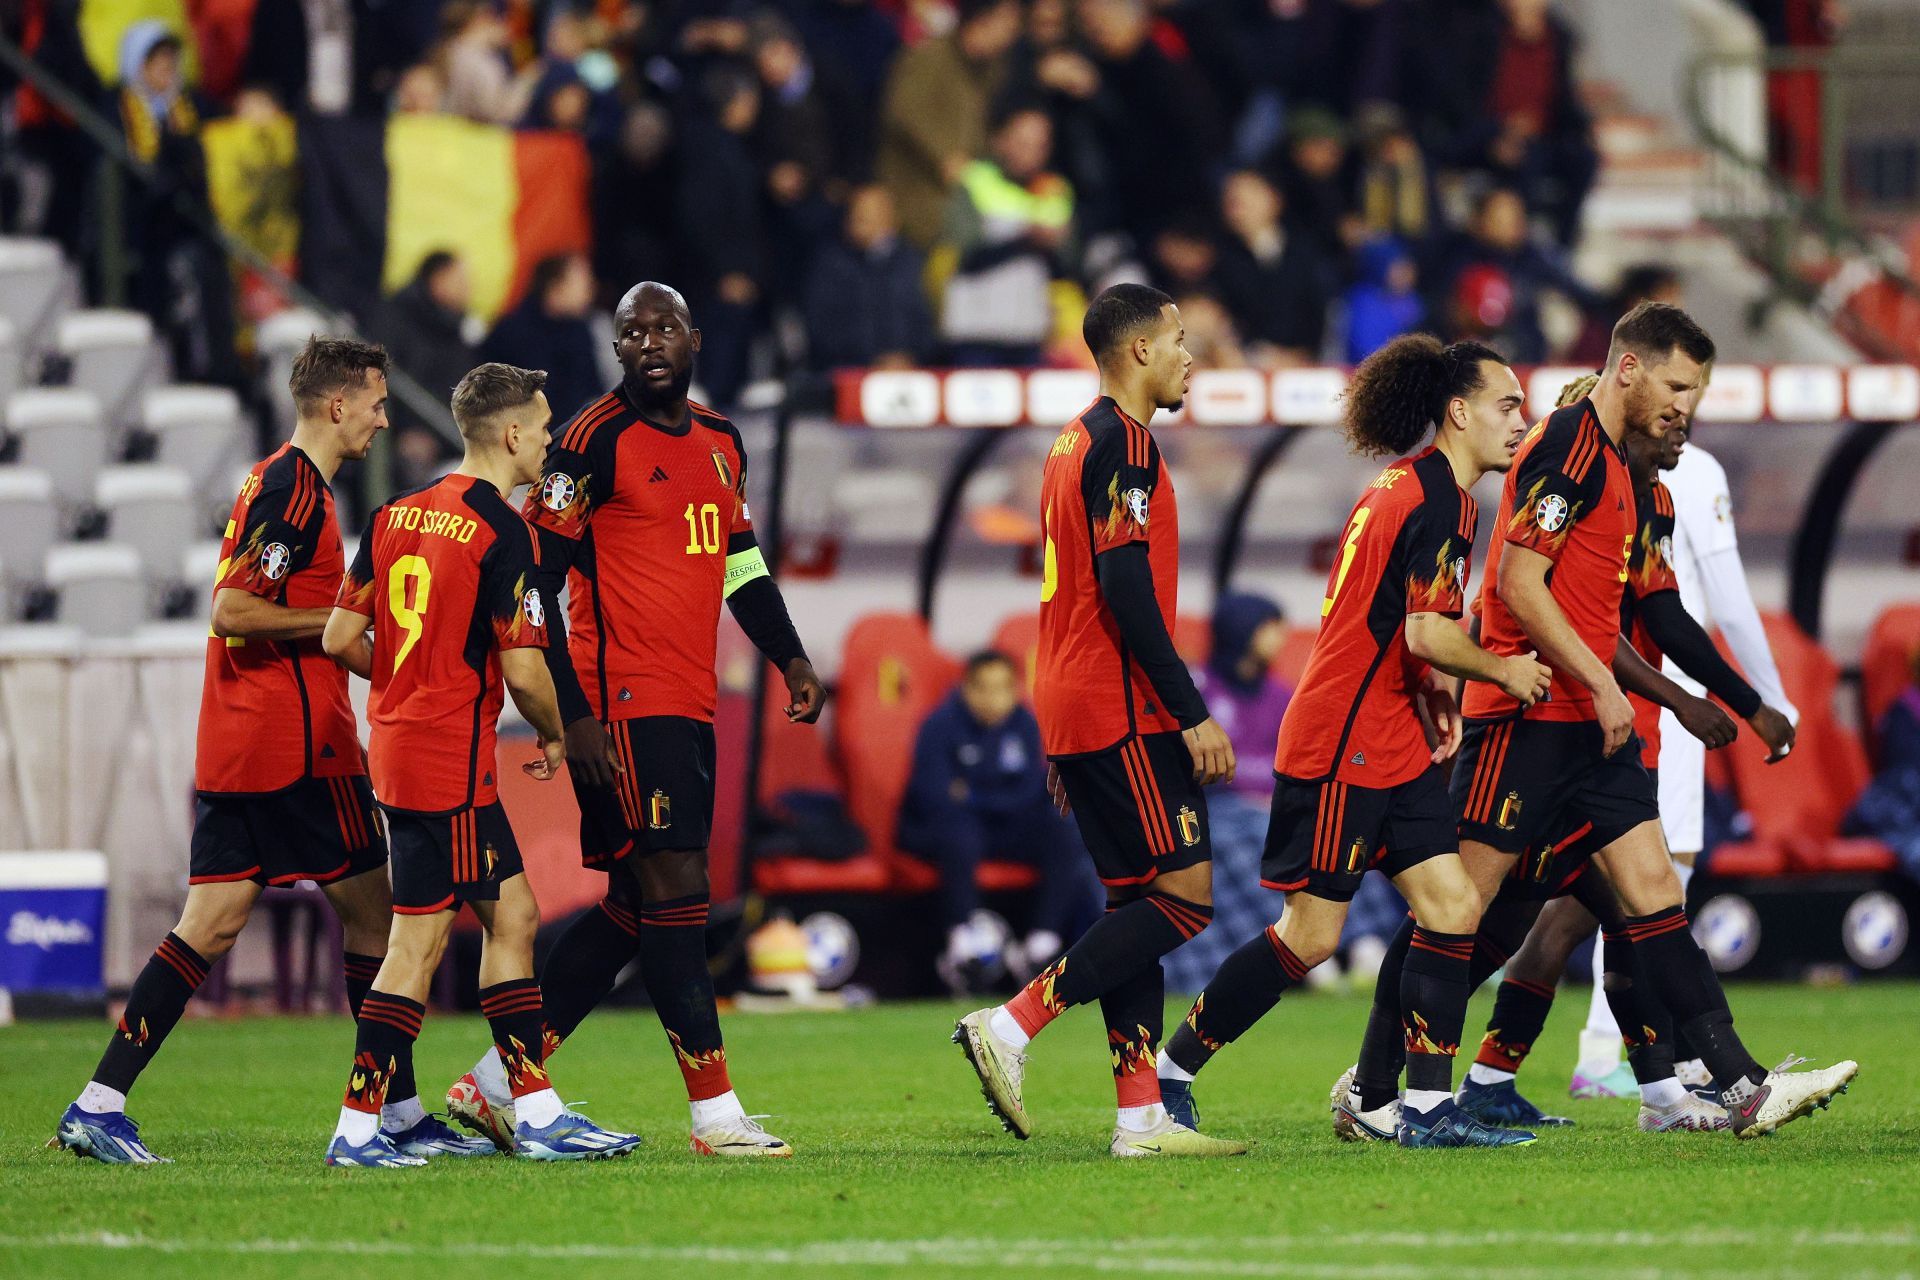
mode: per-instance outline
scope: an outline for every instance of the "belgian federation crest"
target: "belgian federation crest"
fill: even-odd
[[[648,800],[647,814],[648,828],[654,830],[662,830],[671,827],[671,807],[670,798],[663,790],[655,789]]]
[[[1197,813],[1192,806],[1183,804],[1177,812],[1176,818],[1180,836],[1183,846],[1190,847],[1198,843],[1201,833],[1201,824]]]
[[[723,485],[730,490],[735,489],[735,478],[730,463],[722,450],[717,448],[712,451],[712,457],[716,471]]]

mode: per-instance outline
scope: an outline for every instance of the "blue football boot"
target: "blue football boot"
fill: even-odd
[[[515,1126],[515,1156],[544,1161],[599,1159],[628,1155],[642,1140],[640,1136],[605,1130],[577,1112],[563,1110],[551,1124],[538,1128],[523,1120]]]
[[[69,1106],[60,1119],[54,1143],[80,1156],[93,1158],[104,1163],[151,1164],[173,1162],[151,1152],[139,1136],[137,1123],[122,1112],[96,1113],[85,1111],[76,1103]]]
[[[1196,1131],[1201,1129],[1196,1100],[1193,1096],[1192,1082],[1162,1077],[1159,1082],[1162,1103],[1169,1117],[1177,1124]]]
[[[1403,1147],[1443,1148],[1464,1147],[1499,1147],[1531,1144],[1538,1139],[1533,1132],[1489,1126],[1475,1118],[1451,1099],[1424,1113],[1402,1106],[1396,1141]]]
[[[1517,1083],[1511,1080],[1493,1084],[1478,1083],[1469,1078],[1462,1086],[1457,1096],[1457,1103],[1461,1109],[1483,1124],[1498,1127],[1566,1127],[1575,1124],[1571,1118],[1548,1115],[1517,1091]]]
[[[424,1166],[427,1162],[423,1156],[407,1154],[398,1150],[387,1135],[378,1132],[365,1144],[355,1146],[343,1135],[335,1135],[325,1154],[325,1164],[337,1167],[394,1168]]]
[[[439,1114],[427,1113],[420,1121],[405,1130],[395,1131],[383,1130],[383,1135],[400,1154],[428,1158],[440,1156],[461,1157],[494,1155],[496,1149],[491,1140],[485,1137],[464,1135],[452,1129]]]

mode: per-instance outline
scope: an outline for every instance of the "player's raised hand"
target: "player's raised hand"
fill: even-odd
[[[542,753],[540,757],[526,763],[523,768],[528,775],[540,781],[549,781],[557,775],[561,766],[565,761],[566,755],[563,741],[551,741],[540,738],[539,746]]]
[[[1047,788],[1052,804],[1062,817],[1071,815],[1071,804],[1055,764],[1049,762],[1047,770]]]
[[[576,780],[587,786],[612,788],[622,767],[613,755],[611,738],[606,729],[597,719],[588,714],[566,726],[562,745],[563,757]]]
[[[1617,685],[1609,683],[1607,687],[1595,694],[1594,701],[1597,720],[1603,732],[1603,755],[1612,756],[1632,738],[1635,718],[1632,705]]]
[[[1531,656],[1516,654],[1503,660],[1501,675],[1498,684],[1502,690],[1525,706],[1530,706],[1547,695],[1552,681],[1552,671]]]
[[[1210,785],[1219,781],[1231,782],[1235,776],[1236,762],[1232,745],[1224,730],[1210,717],[1196,726],[1183,731],[1183,738],[1194,764],[1194,779],[1202,785]]]
[[[817,721],[824,707],[827,692],[807,658],[796,658],[787,666],[784,676],[792,701],[784,710],[790,722],[809,724]]]
[[[1763,705],[1748,720],[1749,725],[1769,748],[1768,764],[1777,763],[1790,753],[1796,741],[1796,727],[1783,713],[1774,707]]]
[[[1727,712],[1707,698],[1692,697],[1674,709],[1674,714],[1684,728],[1711,750],[1725,747],[1734,741],[1737,735],[1737,724]]]

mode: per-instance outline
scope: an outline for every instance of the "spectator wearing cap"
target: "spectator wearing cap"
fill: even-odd
[[[1216,274],[1220,292],[1255,360],[1261,364],[1310,362],[1318,358],[1323,343],[1332,283],[1310,239],[1287,225],[1283,199],[1270,181],[1255,171],[1243,170],[1230,174],[1221,186],[1221,219],[1224,226]]]
[[[895,60],[882,107],[875,173],[895,198],[904,234],[916,247],[929,248],[940,235],[949,190],[964,168],[985,151],[990,107],[1005,81],[1008,53],[1020,33],[1021,11],[1017,0],[959,0],[955,30],[908,49]]]
[[[845,367],[905,368],[927,361],[933,353],[933,324],[923,285],[924,259],[901,235],[891,196],[883,186],[857,187],[848,203],[842,234],[823,248],[814,261],[806,289],[804,311],[811,364],[821,370]]]
[[[1018,104],[1004,111],[993,129],[989,154],[962,167],[948,205],[940,245],[940,260],[952,263],[941,308],[941,334],[956,364],[1036,364],[1053,329],[1052,280],[1070,269],[1074,247],[1074,191],[1068,183],[1051,169],[1052,127],[1049,116],[1035,104]]]
[[[1279,191],[1284,198],[1287,224],[1316,253],[1338,259],[1357,238],[1358,221],[1354,216],[1354,174],[1349,151],[1347,126],[1337,116],[1324,108],[1308,106],[1287,117],[1285,147],[1277,167]]]

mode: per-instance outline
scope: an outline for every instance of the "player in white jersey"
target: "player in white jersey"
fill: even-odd
[[[1688,442],[1675,465],[1660,476],[1673,499],[1676,520],[1672,560],[1684,609],[1707,629],[1718,627],[1743,673],[1768,707],[1777,708],[1795,725],[1799,714],[1786,695],[1749,587],[1738,548],[1729,487],[1724,467],[1698,445]],[[1658,792],[1662,826],[1684,891],[1703,845],[1704,748],[1698,739],[1683,731],[1670,711],[1663,711]],[[1600,948],[1596,943],[1594,989],[1571,1090],[1575,1097],[1639,1096],[1632,1074],[1621,1060],[1621,1033],[1605,998],[1600,979]],[[1705,1084],[1708,1075],[1696,1060],[1678,1064],[1677,1073],[1683,1084]],[[1698,697],[1706,691],[1666,658],[1665,674]],[[1676,431],[1691,432],[1690,421]]]

